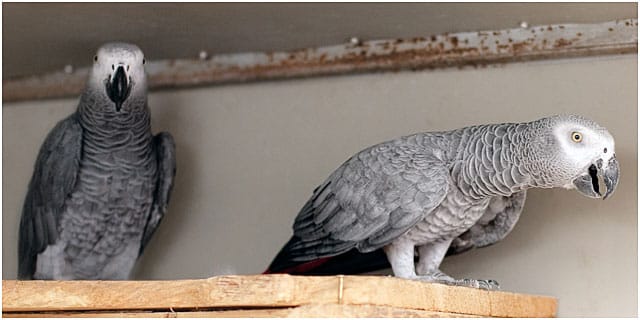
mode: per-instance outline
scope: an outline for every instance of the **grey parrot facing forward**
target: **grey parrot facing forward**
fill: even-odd
[[[463,252],[476,247],[484,247],[500,241],[512,230],[523,208],[527,189],[560,187],[577,190],[588,197],[605,199],[613,193],[618,182],[619,168],[615,155],[614,140],[607,130],[594,122],[578,115],[549,117],[526,123],[509,123],[474,126],[446,132],[418,133],[369,147],[353,156],[332,173],[326,181],[316,188],[295,219],[293,236],[275,258],[265,273],[320,274],[346,274],[366,272],[385,267],[388,260],[396,277],[488,289],[498,288],[497,282],[490,280],[455,279],[440,271],[439,267],[445,255]]]
[[[47,136],[39,152],[23,207],[19,233],[19,258],[18,275],[20,279],[127,279],[137,258],[141,254],[166,211],[175,173],[175,146],[171,135],[164,132],[154,136],[151,132],[143,54],[137,46],[123,43],[110,43],[101,47],[95,56],[87,85],[81,96],[76,112],[58,123]]]

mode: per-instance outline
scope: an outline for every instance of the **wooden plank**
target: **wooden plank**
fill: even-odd
[[[638,47],[637,35],[638,19],[626,19],[594,24],[559,24],[499,30],[453,33],[406,39],[374,40],[284,52],[273,52],[243,53],[213,56],[206,60],[168,60],[150,61],[147,65],[150,90],[253,81],[380,71],[411,70],[433,68],[475,66],[544,59],[554,59],[602,55],[637,53]],[[84,86],[89,70],[85,66],[70,74],[61,72],[16,79],[3,80],[3,102],[39,99],[78,96]]]
[[[335,288],[337,280],[330,277],[312,277],[299,281],[287,275],[275,275],[271,276],[225,276],[199,280],[155,281],[13,281],[3,280],[3,311],[35,311],[147,309],[219,307],[267,306],[293,306],[310,302],[311,296],[322,301],[337,301],[337,294]],[[334,294],[334,297],[327,297],[326,294]]]
[[[491,316],[498,317],[525,317],[528,315],[534,314],[545,315],[539,317],[554,317],[557,312],[557,303],[550,303],[543,299],[539,299],[534,296],[516,294],[508,292],[495,291],[489,293],[491,313]]]
[[[344,284],[344,303],[351,304],[368,304],[389,306],[412,309],[419,309],[432,311],[482,315],[487,316],[491,315],[489,291],[437,284],[429,284],[422,282],[399,279],[394,277],[375,277],[375,281],[370,277],[362,277],[345,277]]]
[[[80,317],[97,318],[220,318],[304,318],[310,317],[319,318],[355,318],[359,317],[376,318],[441,318],[478,317],[478,316],[420,310],[405,309],[392,307],[368,305],[349,305],[333,304],[319,305],[315,304],[297,307],[274,309],[229,310],[213,311],[207,311],[149,312],[78,312],[48,313],[15,313],[3,314],[4,317],[13,318],[30,318],[69,317],[76,318]]]
[[[247,307],[254,308],[292,307],[313,304],[371,305],[386,307],[484,316],[505,315],[516,317],[555,317],[557,306],[556,298],[501,292],[493,292],[476,289],[441,285],[381,276],[326,276],[308,277],[277,274],[277,275],[224,276],[198,280],[156,281],[21,281],[3,280],[3,312],[30,312],[96,310],[102,311],[117,310],[165,310],[170,309],[237,308]]]

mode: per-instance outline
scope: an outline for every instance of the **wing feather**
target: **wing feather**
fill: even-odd
[[[82,129],[77,120],[77,116],[75,113],[61,121],[50,131],[41,147],[34,166],[34,170],[24,202],[19,229],[18,262],[18,278],[23,279],[31,279],[35,272],[37,255],[45,250],[47,246],[56,243],[58,236],[58,224],[60,216],[64,209],[65,201],[73,190],[79,169],[82,146]]]
[[[175,143],[172,136],[166,132],[162,132],[154,136],[153,141],[153,148],[156,154],[158,166],[158,174],[154,196],[154,199],[149,217],[145,226],[139,253],[140,256],[143,252],[167,210],[174,182],[176,171],[176,158]]]
[[[385,246],[403,234],[440,204],[446,195],[449,183],[448,162],[441,158],[442,152],[435,154],[427,147],[407,143],[406,139],[401,138],[365,149],[348,160],[332,173],[326,181],[315,189],[313,195],[305,204],[294,221],[294,235],[272,263],[270,269],[274,270],[291,265],[291,261],[306,261],[341,254],[355,247],[362,252],[368,252]]]

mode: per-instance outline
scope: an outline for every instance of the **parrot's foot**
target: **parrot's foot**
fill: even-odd
[[[499,290],[500,286],[498,282],[494,280],[469,279],[458,279],[451,283],[445,283],[448,284],[462,286],[481,289],[488,290]]]
[[[500,288],[499,283],[494,280],[463,279],[455,279],[449,276],[438,270],[438,271],[425,275],[417,275],[411,278],[414,280],[437,283],[448,285],[461,286],[481,289],[488,290],[499,290]]]

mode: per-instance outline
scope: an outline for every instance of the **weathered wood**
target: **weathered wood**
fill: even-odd
[[[150,89],[196,86],[264,80],[379,71],[395,71],[405,69],[416,69],[472,66],[533,60],[632,53],[637,53],[638,47],[637,39],[638,19],[628,19],[595,24],[562,24],[490,31],[452,33],[407,39],[375,40],[285,52],[261,53],[245,53],[214,56],[207,60],[165,60],[150,62],[147,67]],[[3,102],[37,99],[78,96],[84,85],[89,68],[78,68],[73,74],[61,72],[18,79],[3,81]]]
[[[50,313],[10,313],[3,316],[13,318],[34,318],[65,317],[112,318],[116,317],[123,318],[201,318],[250,318],[269,318],[273,317],[284,318],[316,317],[321,318],[357,318],[361,317],[374,318],[436,318],[479,317],[471,315],[408,309],[369,305],[351,305],[331,304],[319,305],[315,304],[288,308],[266,309],[206,311],[148,312],[72,312]]]
[[[225,276],[199,280],[153,281],[3,281],[3,311],[96,310],[147,309],[225,307],[268,306],[276,307],[293,306],[312,302],[310,297],[324,301],[337,301],[337,296],[328,298],[327,294],[337,294],[334,290],[337,279],[329,277],[312,277],[299,281],[291,277],[279,276]]]
[[[44,312],[74,311],[163,310],[197,310],[217,308],[280,308],[319,304],[360,305],[483,316],[538,317],[551,317],[556,315],[557,303],[555,298],[441,285],[381,276],[329,276],[307,277],[276,274],[278,275],[224,276],[198,280],[156,281],[21,281],[3,280],[3,312]]]

